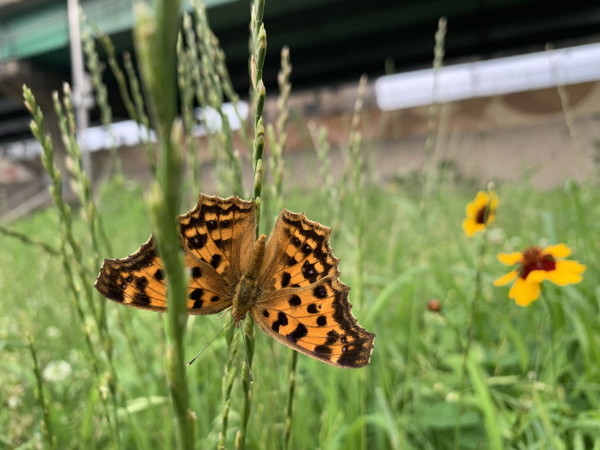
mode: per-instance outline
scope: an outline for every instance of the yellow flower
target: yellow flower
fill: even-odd
[[[542,249],[535,246],[530,247],[522,252],[506,253],[501,253],[497,255],[499,261],[506,265],[518,264],[517,268],[494,281],[495,286],[505,285],[515,280],[509,292],[509,298],[514,299],[517,305],[525,307],[539,298],[541,290],[540,285],[542,281],[547,280],[561,286],[580,282],[586,266],[576,261],[560,260],[556,258],[566,258],[571,254],[571,250],[566,244],[557,244]]]
[[[462,227],[466,235],[470,237],[479,232],[483,231],[487,225],[495,220],[496,212],[499,201],[494,191],[479,191],[473,201],[466,206],[466,217],[462,223]]]

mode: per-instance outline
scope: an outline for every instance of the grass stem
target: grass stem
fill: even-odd
[[[177,445],[181,449],[191,449],[195,447],[194,428],[194,416],[189,409],[189,397],[183,341],[185,336],[187,317],[185,301],[187,294],[187,283],[180,246],[176,218],[180,211],[182,193],[180,180],[182,168],[182,154],[177,142],[174,125],[177,98],[176,83],[176,44],[179,20],[179,1],[156,0],[154,12],[140,4],[136,9],[135,42],[142,74],[145,83],[147,98],[158,140],[156,173],[157,177],[149,201],[149,205],[154,226],[156,243],[163,262],[167,281],[168,307],[166,325],[168,341],[166,352],[166,371],[176,424]]]

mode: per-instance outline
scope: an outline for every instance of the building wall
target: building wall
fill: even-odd
[[[463,176],[479,181],[482,186],[491,180],[501,183],[513,182],[527,175],[533,187],[548,188],[570,179],[580,182],[597,179],[600,160],[600,81],[561,88],[562,100],[557,89],[546,89],[488,98],[471,99],[440,106],[437,110],[430,107],[421,107],[383,113],[376,108],[372,84],[367,87],[362,117],[363,151],[374,172],[374,178],[383,183],[421,170],[425,161],[425,147],[428,136],[435,136],[431,165],[449,164]],[[290,100],[290,117],[287,129],[288,137],[286,149],[287,185],[302,187],[316,182],[316,158],[309,124],[327,128],[332,151],[334,176],[340,176],[343,170],[343,150],[348,142],[351,117],[356,96],[356,83],[330,88],[322,88],[294,93]],[[24,168],[27,175],[18,180],[0,179],[0,217],[13,219],[28,208],[21,208],[27,197],[43,189],[45,178],[38,161],[10,161],[4,172],[12,174]],[[125,147],[119,153],[123,168],[128,178],[146,185],[151,179],[144,150],[139,147]],[[201,188],[206,192],[216,192],[216,175],[205,137],[198,142]],[[99,182],[107,178],[110,157],[108,150],[93,153],[94,179]],[[265,108],[266,123],[273,123],[277,116],[276,97],[270,97]],[[241,140],[237,139],[234,145],[247,163],[249,155]],[[249,164],[245,163],[246,186],[250,183]],[[16,216],[6,213],[16,208],[20,213]],[[39,196],[33,205],[44,205]],[[431,117],[439,117],[439,122],[431,121]]]

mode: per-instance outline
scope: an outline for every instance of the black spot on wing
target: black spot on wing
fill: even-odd
[[[305,261],[302,267],[301,271],[302,275],[312,283],[314,283],[318,277],[318,273],[314,266],[314,264],[312,264],[307,261]]]
[[[202,298],[204,291],[202,288],[196,288],[189,294],[189,298],[193,300],[199,300]]]
[[[136,292],[133,298],[133,303],[140,305],[146,305],[150,304],[150,298],[146,292],[146,288],[148,284],[148,280],[144,277],[131,277],[134,287],[135,285]]]
[[[327,356],[327,355],[331,354],[332,350],[330,346],[326,345],[317,345],[319,346],[315,346],[314,351],[316,353],[323,356]]]
[[[213,241],[216,247],[223,251],[227,250],[231,247],[232,241],[231,239],[216,239]]]
[[[301,300],[299,296],[294,294],[288,300],[289,305],[293,307],[296,307],[300,305],[301,304]]]
[[[284,327],[288,325],[288,319],[285,313],[281,312],[279,312],[277,321],[273,322],[272,327],[272,328],[275,332],[279,333],[279,329],[282,325]]]
[[[312,251],[312,247],[307,243],[305,243],[302,247],[301,249],[302,253],[306,256],[310,254]]]
[[[203,304],[203,301],[199,299],[200,300],[196,300],[193,305],[192,308],[197,309],[202,308]]]
[[[214,269],[217,269],[219,267],[222,258],[220,254],[214,254],[211,259],[210,264]]]
[[[279,323],[283,326],[287,326],[288,324],[288,319],[285,313],[281,312],[279,312],[278,315],[278,319]]]
[[[326,344],[324,345],[329,345],[334,344],[338,340],[340,336],[335,330],[332,330],[327,333],[327,337]]]
[[[288,286],[291,279],[291,274],[288,272],[283,272],[281,276],[281,287],[286,287]]]
[[[308,332],[307,328],[302,324],[300,322],[295,329],[290,333],[286,335],[287,339],[294,343],[306,336]]]
[[[150,297],[144,292],[139,292],[134,295],[133,302],[133,304],[142,305],[146,305],[150,304]]]
[[[313,289],[313,293],[316,298],[323,299],[327,297],[327,290],[324,285],[319,285]]]
[[[187,244],[190,249],[192,249],[197,250],[202,248],[206,245],[207,239],[207,235],[205,234],[198,234],[191,237],[187,238]]]

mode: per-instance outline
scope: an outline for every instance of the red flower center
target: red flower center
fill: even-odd
[[[481,224],[485,224],[489,218],[490,213],[491,211],[490,206],[491,205],[487,204],[486,205],[482,207],[478,210],[476,215],[475,218],[476,223]]]
[[[519,272],[519,277],[526,279],[530,272],[537,270],[551,271],[556,269],[556,260],[550,255],[543,254],[542,250],[538,247],[533,246],[526,249],[523,253],[523,260]]]

